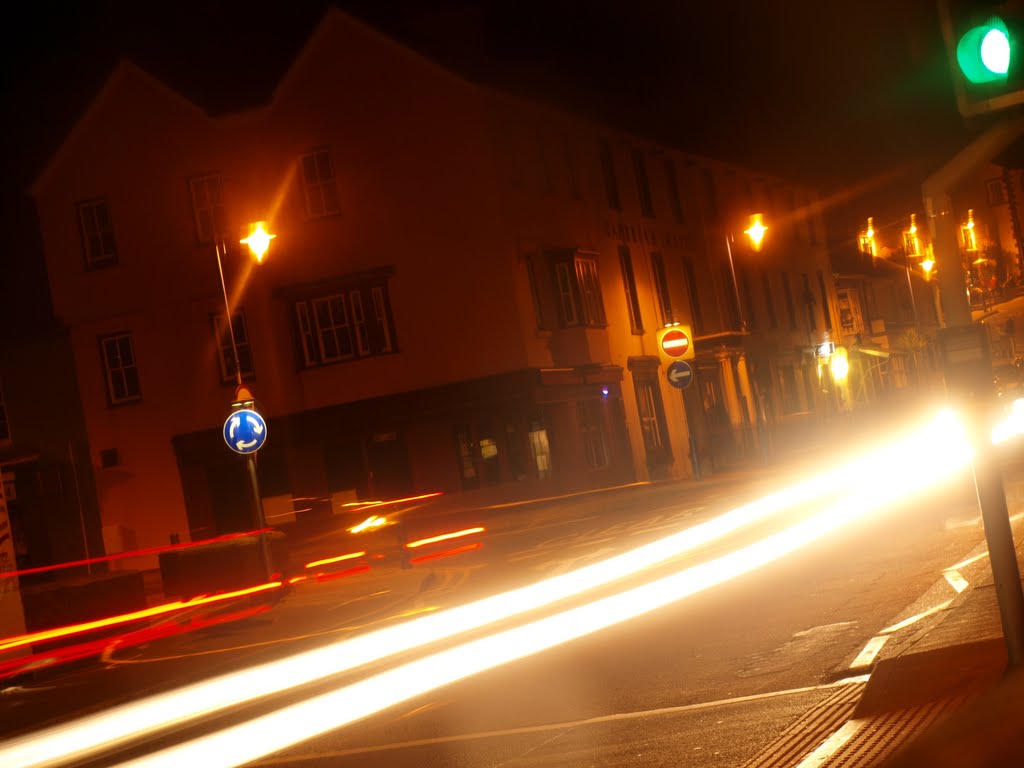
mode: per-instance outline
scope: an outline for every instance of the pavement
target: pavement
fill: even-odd
[[[933,768],[1007,768],[1024,765],[1024,613],[1015,619],[1015,609],[1008,610],[1007,635],[1014,638],[1016,664],[1010,664],[999,601],[985,542],[954,568],[907,612],[912,614],[883,632],[885,653],[881,653],[868,674],[838,681],[835,694],[787,728],[777,740],[747,763],[743,768]],[[1024,530],[1024,471],[1017,467],[1004,469],[1004,484],[1019,566],[1024,548],[1021,543]],[[951,585],[961,589],[952,600],[940,601]],[[913,615],[915,607],[924,609],[929,604],[942,608]]]

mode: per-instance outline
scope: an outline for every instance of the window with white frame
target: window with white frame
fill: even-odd
[[[192,178],[189,183],[197,241],[203,244],[212,244],[226,232],[226,221],[222,190],[222,181],[220,175],[212,174]]]
[[[11,437],[9,422],[2,384],[0,381],[0,442],[10,441]]]
[[[330,155],[328,149],[318,149],[303,156],[300,161],[301,180],[306,214],[312,218],[334,215],[340,211],[335,177]]]
[[[105,198],[99,198],[77,203],[77,212],[83,247],[83,255],[86,268],[91,270],[114,266],[119,262],[109,201]]]
[[[325,294],[297,300],[294,304],[295,309],[299,344],[304,367],[311,367],[375,356],[394,352],[393,318],[386,285],[373,283],[344,286]]]
[[[578,326],[603,327],[606,323],[606,319],[598,272],[596,256],[563,251],[552,258],[556,290],[558,295],[562,324],[567,327]]]
[[[214,315],[212,319],[214,334],[218,349],[218,359],[220,378],[223,383],[237,381],[235,359],[236,352],[242,379],[254,379],[254,369],[252,351],[244,314],[240,312],[232,315],[229,329],[225,314]],[[230,342],[233,331],[234,345]]]
[[[662,322],[667,325],[676,321],[674,309],[669,288],[668,280],[663,257],[660,252],[651,252],[650,257],[653,276],[654,287]]]
[[[111,405],[122,405],[138,402],[142,399],[132,335],[126,332],[100,337],[101,356],[104,368],[108,398]]]

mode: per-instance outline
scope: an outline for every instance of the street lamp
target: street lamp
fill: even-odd
[[[224,277],[222,251],[226,251],[226,241],[215,238],[215,250],[226,315],[227,327],[231,343],[232,356],[237,386],[233,405],[234,409],[251,407],[254,399],[250,390],[242,385],[242,372],[233,328],[232,311]],[[250,252],[257,262],[261,263],[275,235],[267,232],[265,222],[260,221],[250,225],[249,235],[238,242],[249,247]],[[256,468],[255,453],[246,453],[245,458],[252,491],[255,523],[258,530],[266,529],[266,522]],[[260,533],[260,552],[265,579],[272,577],[272,567],[268,545],[265,533]]]
[[[747,322],[744,316],[732,250],[731,245],[734,238],[730,232],[726,237],[726,243],[737,311],[740,323],[740,331],[747,332]],[[744,232],[750,239],[752,248],[756,253],[761,250],[763,239],[767,229],[763,222],[763,216],[760,212],[750,215],[750,224]]]

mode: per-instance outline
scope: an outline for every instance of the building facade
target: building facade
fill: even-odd
[[[754,458],[789,420],[818,417],[832,407],[814,350],[837,334],[835,294],[814,190],[655,144],[468,82],[332,8],[262,108],[214,118],[130,63],[122,63],[32,187],[40,220],[55,311],[70,331],[108,551],[198,539],[251,525],[243,466],[220,435],[240,378],[252,390],[269,427],[258,459],[260,485],[271,520],[337,512],[346,501],[444,491],[486,503],[652,479],[683,478]],[[691,330],[696,376],[682,394],[666,378],[657,332],[676,325]],[[237,242],[255,220],[266,221],[276,237],[261,265],[250,259]],[[755,212],[768,229],[757,249],[748,233]]]

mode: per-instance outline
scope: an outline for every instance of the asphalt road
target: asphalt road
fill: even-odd
[[[917,601],[984,538],[966,474],[929,497],[892,510],[776,562],[641,617],[421,695],[265,759],[264,765],[333,766],[538,766],[634,765],[737,766],[755,755],[802,714],[829,696],[835,683],[868,670],[850,666],[871,639],[895,621],[928,607]],[[3,689],[3,733],[10,737],[123,701],[353,635],[584,566],[712,518],[762,493],[775,479],[766,475],[719,483],[635,489],[555,508],[547,519],[527,529],[482,533],[483,548],[406,569],[390,568],[299,588],[279,605],[252,617],[128,649],[110,648],[103,658]],[[713,559],[778,529],[786,520],[738,533],[627,581],[630,586]],[[302,690],[302,697],[326,692],[388,667],[378,662],[370,671],[346,674]],[[247,717],[302,698],[291,692],[244,710]],[[334,553],[343,543],[324,536],[317,544]],[[218,727],[244,719],[234,711],[216,721]],[[203,765],[221,765],[213,752]],[[169,744],[187,732],[178,732],[162,741]],[[108,756],[92,764],[112,764]]]

